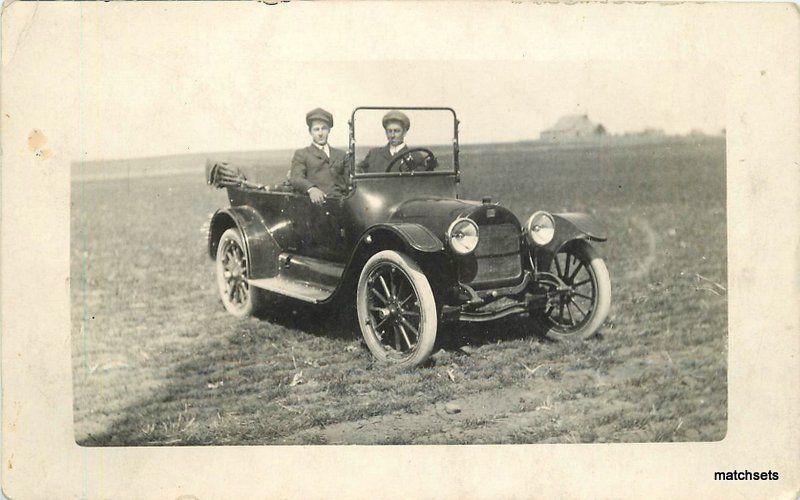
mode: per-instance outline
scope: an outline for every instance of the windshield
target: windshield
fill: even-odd
[[[389,173],[399,175],[406,173],[428,172],[451,173],[455,171],[454,158],[454,113],[448,109],[357,109],[353,117],[356,176]]]

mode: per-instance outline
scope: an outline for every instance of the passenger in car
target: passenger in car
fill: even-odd
[[[404,140],[406,134],[410,127],[410,120],[407,115],[397,110],[393,110],[386,113],[382,120],[388,142],[385,146],[371,149],[363,160],[356,167],[356,172],[385,172],[390,163],[398,154],[402,154],[408,150]],[[412,153],[407,161],[412,162],[419,162],[422,160],[421,155],[416,153]]]
[[[330,130],[333,126],[333,117],[327,110],[317,108],[308,112],[306,116],[306,121],[312,142],[308,147],[296,150],[293,156],[289,173],[289,182],[296,191],[308,194],[312,202],[319,205],[324,203],[326,196],[333,194],[339,195],[344,192],[346,183],[345,176],[345,152],[329,146],[328,141]]]

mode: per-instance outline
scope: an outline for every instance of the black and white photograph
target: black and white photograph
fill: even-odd
[[[790,7],[753,8],[752,29],[735,42],[723,35],[749,17],[732,5],[664,4],[573,5],[463,2],[143,2],[82,3],[57,9],[23,1],[4,20],[4,230],[3,272],[4,361],[4,436],[12,442],[27,410],[16,386],[45,398],[57,388],[60,437],[83,476],[71,483],[82,498],[132,495],[116,480],[136,470],[136,476],[215,468],[196,483],[159,483],[158,497],[206,498],[230,467],[241,481],[252,468],[265,470],[266,489],[236,485],[222,496],[331,497],[345,470],[387,483],[346,497],[398,497],[398,485],[436,464],[438,472],[401,491],[424,498],[529,497],[548,471],[571,478],[540,490],[546,496],[627,496],[610,481],[639,469],[668,471],[652,485],[638,484],[630,491],[669,490],[681,473],[705,476],[695,491],[717,499],[746,468],[771,492],[796,484],[797,432],[783,429],[797,414],[797,395],[765,390],[797,379],[797,309],[785,305],[797,297],[790,212],[799,199],[780,187],[796,190],[797,112],[796,64],[767,47],[798,47],[797,26],[789,29]],[[755,422],[768,423],[757,459],[735,460],[745,436],[761,434]],[[440,483],[472,459],[487,465],[494,479],[481,486],[479,473]],[[23,475],[26,453],[5,451],[3,473]],[[578,487],[576,472],[596,468],[605,479]],[[499,472],[508,460],[531,477]],[[59,30],[51,50],[33,43]],[[29,252],[41,246],[52,258],[35,260]],[[45,451],[54,441],[27,441]],[[745,42],[761,36],[762,50]]]
[[[214,77],[213,52],[187,51],[204,71],[175,79],[169,72],[147,73],[148,63],[126,64],[138,88],[174,86],[156,127],[144,93],[135,101],[113,58],[124,47],[109,35],[107,43],[92,49],[102,71],[86,104],[140,132],[112,150],[102,137],[86,139],[92,159],[73,164],[71,228],[72,330],[76,441],[86,446],[237,444],[449,444],[716,441],[725,436],[727,316],[724,91],[713,81],[718,68],[704,64],[618,63],[565,64],[409,61],[311,64],[241,58],[240,82]],[[203,123],[200,130],[179,130],[182,122]],[[167,144],[149,136],[173,129]]]

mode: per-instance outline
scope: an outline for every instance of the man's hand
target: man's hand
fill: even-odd
[[[321,204],[325,203],[325,195],[323,191],[315,186],[313,186],[307,190],[308,193],[312,202],[317,205],[321,205]]]

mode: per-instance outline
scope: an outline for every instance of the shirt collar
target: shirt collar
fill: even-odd
[[[389,150],[390,154],[394,155],[395,154],[406,147],[405,143],[404,142],[396,146],[389,146]]]
[[[329,146],[327,142],[326,144],[321,146],[316,143],[312,141],[312,145],[316,147],[318,149],[325,152],[328,156],[330,156],[329,151]]]

